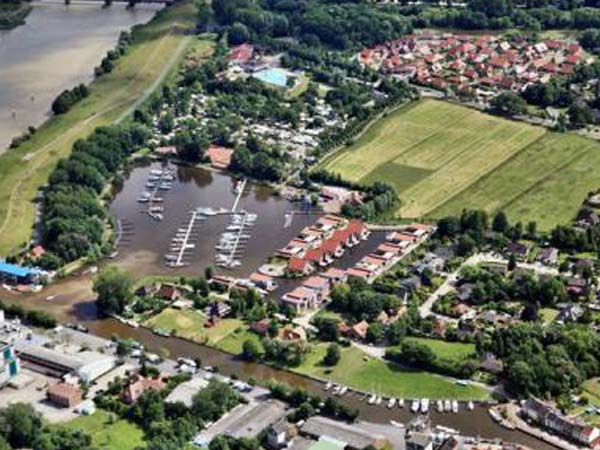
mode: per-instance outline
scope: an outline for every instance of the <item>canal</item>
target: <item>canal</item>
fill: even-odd
[[[51,103],[60,92],[77,84],[90,82],[93,77],[93,71],[107,51],[114,47],[121,31],[128,30],[134,25],[148,22],[161,6],[142,3],[133,9],[127,9],[124,4],[115,4],[109,8],[102,8],[102,3],[78,3],[74,1],[67,7],[62,1],[34,1],[32,11],[26,20],[26,24],[11,30],[0,30],[0,154],[6,149],[14,137],[21,134],[31,125],[38,126],[49,117]]]

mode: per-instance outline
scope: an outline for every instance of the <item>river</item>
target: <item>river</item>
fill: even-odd
[[[115,4],[109,8],[102,8],[102,3],[72,3],[69,7],[57,0],[53,1],[38,1],[33,3],[34,8],[26,20],[26,24],[11,30],[0,30],[0,154],[6,149],[14,137],[21,134],[31,125],[38,126],[48,118],[51,104],[60,92],[77,84],[90,82],[93,77],[93,71],[107,51],[113,48],[121,31],[128,30],[134,25],[148,22],[160,6],[147,4],[138,5],[133,9],[127,9],[124,4]]]

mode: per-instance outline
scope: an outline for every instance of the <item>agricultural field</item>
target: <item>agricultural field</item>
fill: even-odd
[[[453,104],[429,99],[417,102],[398,110],[371,126],[355,144],[326,158],[319,167],[339,174],[351,181],[369,183],[379,180],[394,185],[403,202],[397,213],[404,218],[436,218],[458,213],[464,208],[484,209],[489,212],[504,210],[512,221],[537,221],[540,229],[547,230],[558,223],[565,223],[572,219],[585,196],[590,190],[598,188],[596,168],[600,162],[600,143],[576,135],[552,133],[543,128],[499,118]]]
[[[389,397],[408,398],[428,398],[432,399],[483,400],[489,397],[487,392],[478,386],[461,386],[449,379],[426,371],[407,368],[375,358],[371,358],[355,347],[343,348],[340,361],[336,366],[330,368],[322,365],[322,360],[326,352],[327,344],[320,344],[315,347],[301,366],[292,370],[299,373],[333,381],[357,389],[370,392]]]
[[[90,95],[65,114],[53,117],[42,126],[31,139],[16,149],[6,152],[0,156],[0,254],[4,255],[13,252],[30,238],[35,218],[35,200],[39,188],[44,185],[59,159],[68,156],[75,141],[88,136],[97,127],[122,121],[171,75],[176,74],[175,69],[189,47],[201,46],[206,54],[212,51],[213,40],[197,40],[186,33],[194,24],[195,5],[190,1],[185,1],[159,14],[147,25],[136,28],[133,33],[134,41],[126,55],[118,60],[112,72],[98,79],[90,85]]]

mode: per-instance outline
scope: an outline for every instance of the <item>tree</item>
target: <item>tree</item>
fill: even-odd
[[[341,357],[340,347],[335,343],[331,343],[327,348],[326,354],[322,362],[327,366],[335,366],[339,361]]]
[[[33,445],[42,425],[41,418],[31,405],[22,403],[17,403],[8,406],[0,412],[0,435],[4,436],[12,448],[31,448]]]
[[[506,215],[503,211],[499,211],[494,217],[492,223],[492,227],[493,231],[501,233],[505,233],[509,226],[508,221]]]
[[[582,102],[577,102],[569,107],[567,114],[569,118],[569,124],[572,129],[576,129],[581,128],[588,124],[593,123],[594,119],[593,113],[588,105]]]
[[[492,99],[490,103],[491,109],[493,113],[506,116],[524,115],[527,111],[527,104],[523,98],[513,92],[503,92]]]
[[[236,23],[228,29],[228,43],[231,45],[238,45],[247,42],[250,38],[250,34],[247,27],[241,23]]]
[[[96,304],[100,312],[107,315],[114,314],[118,314],[122,313],[124,309],[132,298],[132,282],[128,274],[123,270],[115,266],[106,266],[99,274],[94,281],[93,289],[97,296]]]
[[[367,342],[374,343],[381,341],[384,335],[384,330],[382,324],[378,322],[373,322],[375,323],[370,324],[367,330],[366,338]]]
[[[261,352],[260,348],[258,344],[254,339],[248,339],[243,343],[242,358],[248,361],[257,361],[260,357]]]

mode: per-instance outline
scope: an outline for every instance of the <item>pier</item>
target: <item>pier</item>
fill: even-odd
[[[183,260],[185,255],[185,251],[194,247],[189,242],[192,231],[195,224],[197,220],[197,212],[193,211],[185,233],[181,247],[177,255],[177,259],[174,264],[176,267],[180,267],[184,265],[184,261]]]
[[[236,199],[235,199],[232,207],[231,210],[232,213],[235,213],[242,195],[243,195],[247,182],[245,178],[241,181],[240,181],[236,187],[237,193]]]

